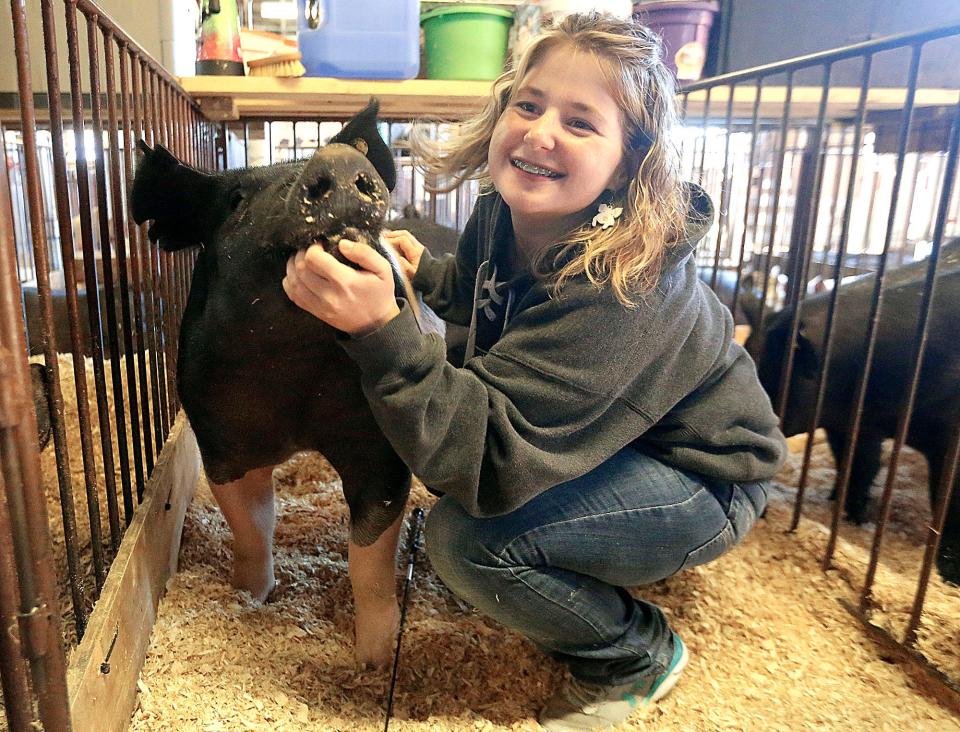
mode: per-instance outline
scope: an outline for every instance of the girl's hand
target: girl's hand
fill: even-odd
[[[282,283],[284,291],[295,304],[332,326],[353,336],[362,336],[377,330],[400,313],[395,297],[393,272],[388,261],[371,247],[347,240],[340,240],[339,248],[344,257],[360,267],[358,271],[342,263],[317,244],[299,252],[288,260],[285,277]]]
[[[421,258],[425,248],[412,234],[405,230],[383,230],[383,236],[387,243],[392,246],[397,255],[402,272],[408,280],[412,280],[419,266]]]

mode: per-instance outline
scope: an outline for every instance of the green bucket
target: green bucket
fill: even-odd
[[[422,13],[420,23],[423,28],[426,56],[426,77],[431,79],[476,80],[493,80],[502,73],[507,47],[508,36],[513,17],[512,11],[501,8],[475,5],[458,5],[436,8]]]

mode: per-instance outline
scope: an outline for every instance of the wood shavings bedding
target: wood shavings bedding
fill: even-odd
[[[277,572],[281,587],[272,603],[263,605],[228,587],[230,534],[206,486],[201,486],[185,520],[179,572],[168,584],[139,684],[139,705],[130,725],[133,731],[300,730],[311,732],[369,732],[382,730],[389,673],[355,671],[352,654],[352,602],[346,564],[347,514],[335,473],[319,455],[302,454],[274,473],[278,499]],[[928,731],[960,730],[958,718],[912,688],[903,669],[887,660],[837,598],[857,599],[841,571],[822,572],[819,565],[826,536],[821,524],[805,518],[795,534],[785,534],[792,510],[792,489],[775,489],[767,515],[743,543],[723,559],[637,591],[662,607],[691,650],[691,662],[673,695],[619,727],[623,730],[897,730]],[[563,676],[563,669],[523,639],[467,608],[442,586],[421,552],[407,618],[391,730],[425,732],[536,729],[535,714]],[[924,623],[921,648],[926,652],[950,643],[956,653],[960,590],[940,584],[933,591],[935,622]],[[845,528],[837,563],[851,561],[864,552],[849,536],[865,530]],[[906,538],[894,535],[889,545],[894,554],[915,540],[910,522],[902,522]],[[896,565],[883,566],[883,583],[911,585]],[[433,499],[418,484],[412,494],[411,504],[428,508]],[[811,512],[830,510],[819,487],[811,491]],[[795,457],[780,476],[786,483],[798,469]],[[940,612],[951,617],[944,631]]]
[[[960,729],[958,720],[912,688],[903,670],[887,661],[837,599],[857,600],[874,528],[842,524],[834,571],[824,574],[819,567],[833,504],[828,500],[835,464],[821,439],[814,448],[803,522],[794,534],[787,533],[803,447],[797,443],[766,517],[739,548],[719,561],[642,590],[644,596],[662,606],[691,649],[691,663],[675,693],[656,708],[620,727],[625,730],[745,730]],[[132,730],[382,730],[388,674],[355,672],[352,656],[352,603],[346,565],[346,511],[335,472],[320,456],[303,454],[278,469],[278,573],[283,586],[275,603],[262,605],[228,587],[229,532],[207,489],[202,489],[187,515],[179,574],[170,581],[139,688],[139,707],[131,723]],[[420,731],[532,729],[536,711],[562,677],[562,669],[522,639],[473,612],[442,587],[422,552],[408,618],[391,729]],[[901,457],[893,505],[874,593],[879,607],[872,620],[900,638],[909,613],[929,517],[925,460],[907,447]],[[960,678],[960,590],[946,586],[933,574],[917,648],[954,679]],[[92,562],[71,356],[60,355],[86,606],[92,607]],[[52,445],[40,455],[59,582],[66,646],[75,645],[54,456]],[[97,413],[91,404],[105,557],[111,559]],[[432,498],[418,486],[412,503],[428,508]],[[88,390],[94,398],[93,369],[87,360]],[[884,467],[874,483],[877,497],[886,474]],[[109,363],[106,388],[112,401]]]

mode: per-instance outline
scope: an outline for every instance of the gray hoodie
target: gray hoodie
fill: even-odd
[[[767,395],[760,386],[752,360],[734,340],[732,314],[697,276],[692,250],[712,224],[713,206],[701,188],[691,185],[691,207],[685,239],[671,248],[662,279],[636,309],[625,309],[608,287],[598,289],[582,275],[566,282],[560,294],[551,297],[552,286],[523,273],[512,277],[505,252],[513,240],[509,209],[497,193],[481,196],[459,242],[457,254],[435,259],[425,253],[413,283],[436,313],[446,320],[470,326],[467,358],[462,369],[446,363],[444,342],[437,335],[421,335],[410,308],[401,301],[401,314],[380,329],[361,338],[339,341],[361,368],[363,389],[381,428],[405,463],[431,490],[452,495],[475,517],[509,513],[548,488],[588,472],[629,444],[667,463],[718,481],[751,482],[773,477],[786,457],[786,446]]]

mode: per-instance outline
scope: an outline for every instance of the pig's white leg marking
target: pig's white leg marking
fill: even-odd
[[[355,654],[357,662],[362,665],[386,668],[392,662],[400,615],[396,593],[396,554],[399,535],[404,516],[402,511],[394,523],[371,545],[362,547],[350,541],[348,551],[349,572],[355,604]]]
[[[233,535],[233,566],[231,584],[238,589],[248,590],[257,600],[264,601],[275,585],[275,579],[273,563],[273,541],[276,518],[272,477],[273,466],[248,471],[241,479],[220,485],[211,484],[211,490],[224,515]]]

